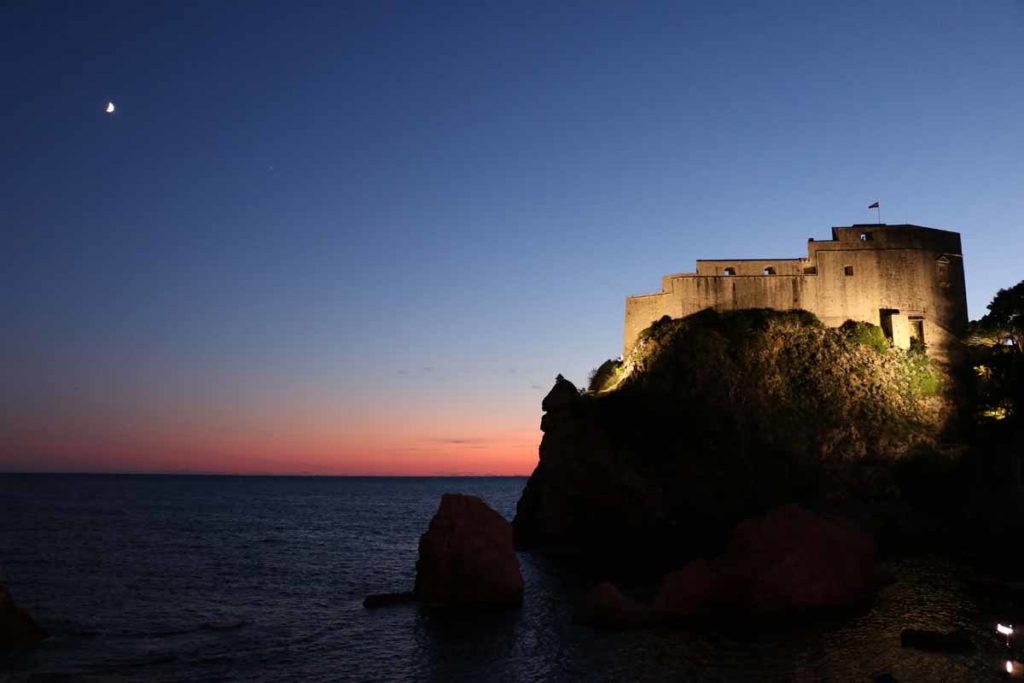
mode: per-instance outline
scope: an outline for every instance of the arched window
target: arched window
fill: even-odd
[[[776,273],[774,267],[770,267],[765,267],[763,270],[763,275],[768,276],[775,275]]]
[[[863,241],[871,241],[873,238],[870,232],[864,232],[860,234],[860,240]]]
[[[726,267],[723,272],[725,276],[731,276],[735,275],[735,268],[731,267]]]

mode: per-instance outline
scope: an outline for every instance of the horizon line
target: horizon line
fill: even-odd
[[[218,477],[278,477],[311,478],[529,478],[530,474],[474,474],[460,473],[410,474],[327,474],[305,473],[235,473],[194,471],[174,472],[122,472],[70,471],[49,471],[28,470],[24,471],[0,471],[0,476],[45,475],[58,476],[195,476]]]

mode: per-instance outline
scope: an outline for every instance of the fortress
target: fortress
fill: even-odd
[[[642,330],[665,315],[676,319],[707,308],[725,310],[746,308],[803,309],[813,313],[826,325],[837,327],[847,320],[864,321],[879,325],[894,346],[908,349],[914,339],[924,343],[929,356],[948,363],[966,329],[968,320],[960,233],[912,225],[871,224],[832,228],[832,240],[822,241],[809,240],[807,258],[765,259],[697,260],[696,272],[662,276],[662,292],[626,298],[624,348],[627,355]]]

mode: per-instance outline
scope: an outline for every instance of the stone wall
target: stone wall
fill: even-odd
[[[661,316],[682,317],[707,308],[726,310],[745,308],[802,309],[815,313],[826,325],[837,326],[850,319],[881,325],[896,345],[906,349],[912,337],[922,333],[930,354],[938,360],[950,360],[967,326],[966,294],[959,233],[915,226],[857,225],[832,228],[833,240],[821,241],[808,240],[808,258],[778,259],[698,260],[696,272],[663,276],[661,293],[627,297],[623,352],[628,353],[640,332]]]

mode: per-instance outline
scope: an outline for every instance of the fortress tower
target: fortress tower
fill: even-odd
[[[676,319],[707,308],[726,310],[746,308],[803,309],[814,313],[828,326],[838,326],[847,320],[865,321],[881,326],[895,347],[908,348],[914,338],[924,342],[931,358],[947,362],[967,329],[967,309],[960,233],[911,225],[868,225],[832,228],[832,240],[822,241],[809,240],[807,258],[763,259],[697,260],[696,272],[662,276],[662,292],[626,298],[624,349],[628,354],[641,331],[665,314]]]

